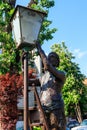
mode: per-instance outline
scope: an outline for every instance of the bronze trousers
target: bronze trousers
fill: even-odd
[[[47,122],[49,127],[49,130],[66,130],[66,120],[64,110],[63,108],[58,108],[60,109],[56,109],[49,112],[45,112],[46,118],[47,118]],[[42,115],[40,112],[40,119],[42,123],[43,120]]]

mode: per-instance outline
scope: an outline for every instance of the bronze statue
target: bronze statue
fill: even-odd
[[[61,91],[63,86],[65,82],[65,73],[62,71],[56,69],[56,67],[58,67],[60,62],[59,57],[55,52],[51,52],[48,56],[49,57],[47,57],[42,49],[40,44],[37,41],[36,45],[37,49],[42,60],[43,65],[44,67],[44,71],[43,75],[42,75],[40,80],[38,79],[30,80],[29,78],[29,85],[32,85],[34,83],[36,85],[41,85],[41,89],[40,98],[41,104],[46,116],[48,125],[49,125],[49,130],[66,130],[66,122],[64,110],[64,103],[62,97]],[[40,121],[43,122],[43,117],[41,113],[40,114]]]
[[[59,57],[55,52],[51,52],[48,56],[48,57],[46,56],[39,43],[37,41],[36,46],[43,63],[44,67],[44,73],[41,79],[41,91],[40,100],[44,111],[46,115],[47,121],[49,125],[49,129],[52,130],[65,130],[66,128],[66,121],[64,111],[64,103],[62,97],[61,90],[65,82],[65,73],[62,71],[56,69],[56,67],[60,66],[59,65],[59,61],[60,63]]]

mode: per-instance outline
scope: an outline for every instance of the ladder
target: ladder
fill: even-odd
[[[41,130],[49,130],[48,124],[46,118],[45,114],[41,105],[40,99],[36,88],[35,84],[32,84],[32,86],[30,90],[28,91],[33,91],[34,93],[35,101],[37,104],[37,106],[29,108],[29,124],[30,130],[33,130],[33,127],[36,126],[40,126],[41,128]],[[40,118],[39,120],[40,114],[41,113],[42,114],[43,122],[40,123]]]

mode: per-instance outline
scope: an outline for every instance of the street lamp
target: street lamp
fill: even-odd
[[[21,6],[18,5],[15,10],[12,16],[11,21],[12,30],[13,34],[13,38],[15,39],[16,46],[18,49],[22,49],[29,48],[26,51],[26,53],[24,53],[24,58],[23,56],[24,62],[24,130],[28,130],[28,52],[29,50],[34,48],[35,46],[36,41],[37,41],[40,30],[44,17],[46,14],[46,13],[34,10],[33,9]]]
[[[15,41],[16,42],[16,46],[19,48],[22,48],[27,46],[31,47],[35,46],[35,42],[37,41],[39,32],[43,21],[43,19],[46,13],[45,13],[31,9],[32,8],[28,8],[21,6],[18,5],[16,8],[12,17],[11,20],[12,27]]]

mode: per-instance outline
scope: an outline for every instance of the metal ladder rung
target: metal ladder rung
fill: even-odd
[[[37,106],[33,108],[31,108],[31,110],[40,110],[42,114],[43,118],[43,123],[37,122],[31,122],[31,119],[29,119],[29,122],[30,130],[33,130],[33,126],[39,126],[43,127],[42,130],[49,130],[48,123],[46,120],[45,114],[42,108],[39,96],[36,88],[34,84],[33,83],[32,88],[31,92],[33,90],[36,100],[37,104]],[[29,110],[30,112],[30,108]],[[35,109],[35,108],[36,108],[37,109]]]

